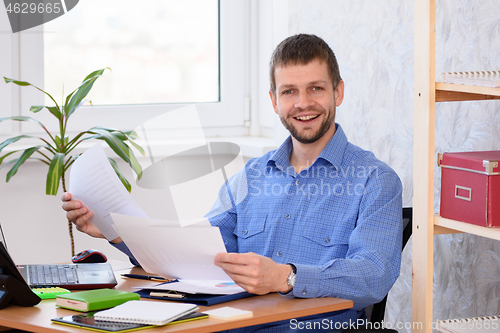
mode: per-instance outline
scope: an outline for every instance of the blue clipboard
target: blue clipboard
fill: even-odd
[[[235,294],[227,295],[198,294],[183,294],[183,298],[163,297],[151,296],[150,293],[156,290],[146,289],[142,289],[137,292],[141,298],[147,298],[163,300],[184,302],[185,303],[190,303],[205,306],[209,306],[230,301],[244,298],[252,296],[256,296],[247,292],[243,292]]]

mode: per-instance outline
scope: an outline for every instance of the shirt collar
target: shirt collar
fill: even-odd
[[[272,153],[267,163],[268,166],[273,166],[273,165],[277,168],[282,171],[287,168],[291,166],[289,160],[293,145],[292,141],[291,136],[287,136],[289,137],[283,142],[279,148]]]
[[[334,135],[330,140],[318,157],[318,159],[323,159],[327,161],[335,167],[338,168],[341,166],[345,149],[347,145],[348,141],[346,136],[341,126],[336,123],[336,131]]]
[[[342,162],[344,151],[348,142],[347,138],[341,126],[336,123],[336,131],[334,135],[327,144],[318,157],[318,159],[322,159],[330,163],[333,167],[339,168]],[[289,160],[293,145],[291,137],[290,135],[275,152],[270,157],[267,163],[268,167],[273,165],[282,171],[291,166]]]

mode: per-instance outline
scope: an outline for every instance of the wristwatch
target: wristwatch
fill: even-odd
[[[292,291],[295,283],[296,277],[296,268],[293,264],[289,264],[291,267],[291,271],[287,279],[287,284],[289,288],[289,290],[288,292]]]

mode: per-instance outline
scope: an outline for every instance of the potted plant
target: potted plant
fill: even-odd
[[[46,195],[57,195],[60,183],[66,193],[65,174],[74,161],[78,158],[79,154],[71,155],[75,148],[81,143],[87,140],[96,139],[105,141],[110,148],[121,158],[127,162],[140,179],[142,173],[142,169],[128,143],[137,149],[144,156],[144,150],[132,140],[138,138],[134,131],[122,131],[114,129],[101,127],[94,127],[79,133],[71,139],[66,133],[69,117],[83,104],[84,99],[92,88],[95,82],[104,72],[106,68],[91,72],[83,81],[80,86],[66,97],[62,105],[58,104],[50,94],[28,82],[15,80],[4,77],[5,83],[13,83],[20,86],[32,86],[47,95],[53,101],[54,106],[39,105],[30,107],[30,112],[37,113],[46,108],[57,120],[59,125],[59,132],[55,135],[48,130],[41,122],[31,117],[19,116],[0,118],[0,122],[7,120],[27,122],[33,122],[42,128],[46,135],[40,137],[28,135],[19,135],[6,140],[0,144],[0,155],[4,148],[13,143],[23,139],[34,139],[39,141],[39,145],[34,145],[28,148],[10,151],[0,156],[0,169],[10,165],[6,178],[7,182],[16,174],[20,166],[28,159],[40,161],[48,166],[48,171],[46,179]],[[131,186],[118,167],[117,163],[113,159],[108,158],[110,163],[126,188],[130,192]],[[71,243],[72,255],[75,255],[73,231],[72,223],[68,220],[68,227]],[[13,155],[13,159],[6,161],[7,157]]]

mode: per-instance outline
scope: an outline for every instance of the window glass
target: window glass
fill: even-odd
[[[121,0],[86,0],[79,2],[77,6],[66,14],[44,25],[44,86],[46,91],[55,95],[58,102],[62,100],[62,83],[64,83],[64,94],[67,95],[79,85],[85,76],[94,70],[109,67],[113,71],[106,71],[103,78],[100,78],[89,96],[95,105],[219,102],[220,91],[219,76],[219,6],[217,0],[153,0],[143,1]]]

